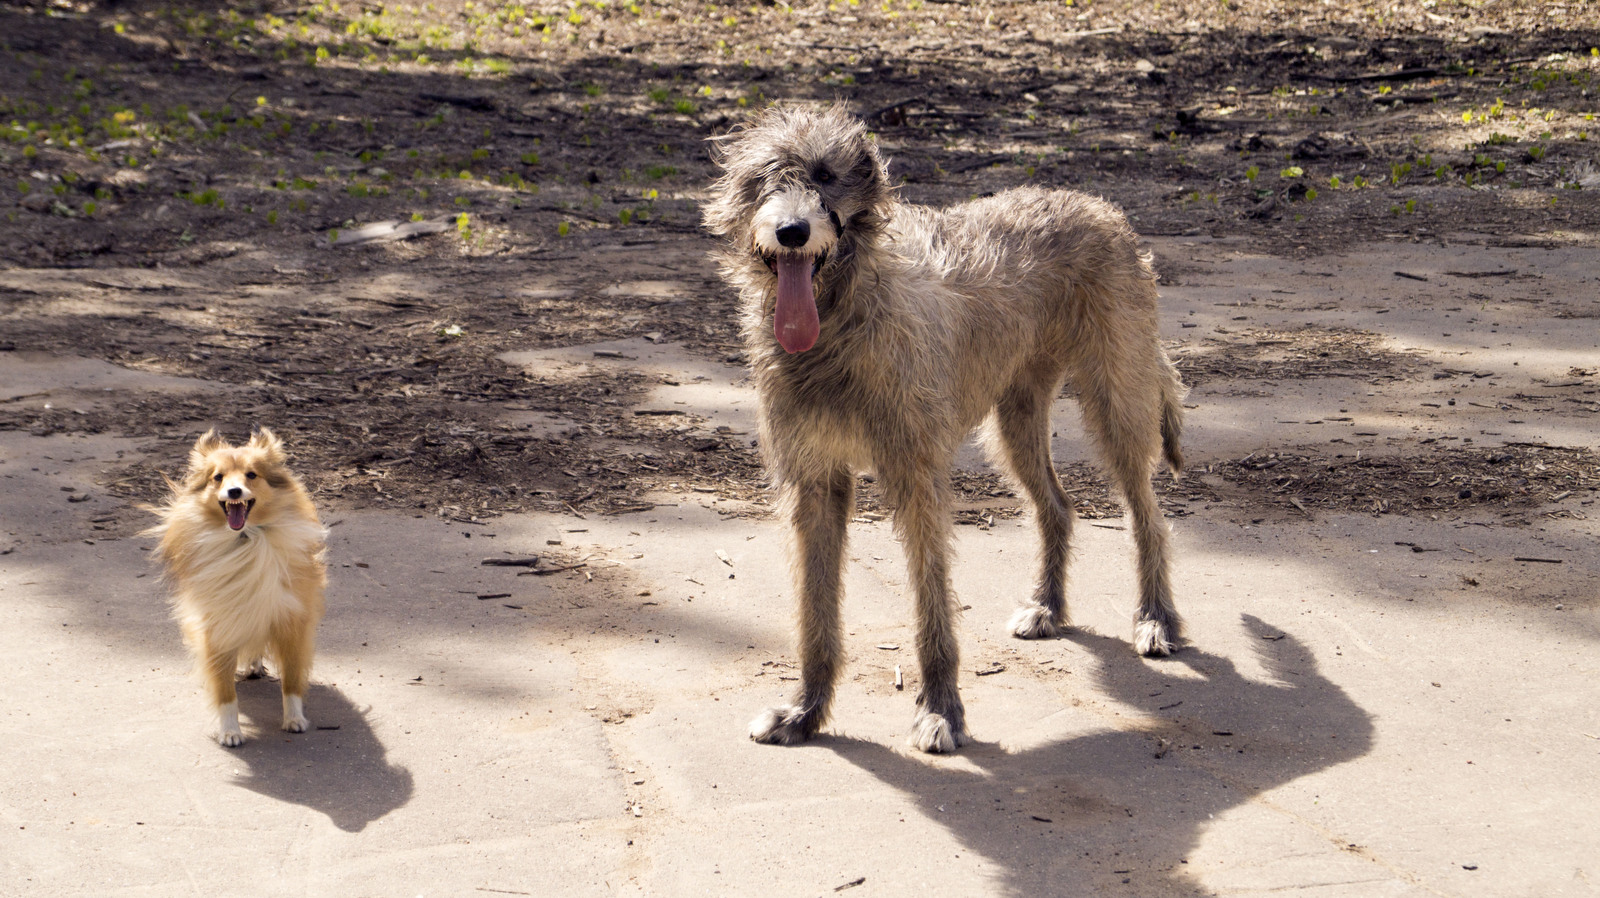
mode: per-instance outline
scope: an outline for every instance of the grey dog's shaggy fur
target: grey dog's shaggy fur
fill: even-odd
[[[895,511],[895,526],[906,550],[917,611],[921,685],[911,744],[929,753],[951,751],[968,739],[958,684],[958,646],[947,558],[952,526],[950,472],[954,455],[971,430],[991,415],[991,444],[1034,503],[1043,541],[1042,571],[1031,601],[1010,621],[1014,636],[1053,637],[1066,628],[1065,572],[1074,513],[1050,460],[1049,409],[1064,382],[1075,391],[1086,423],[1130,509],[1139,561],[1140,599],[1133,640],[1140,654],[1166,655],[1181,635],[1169,585],[1167,531],[1150,482],[1158,454],[1178,471],[1183,387],[1157,340],[1155,276],[1123,214],[1099,199],[1074,192],[1023,188],[942,210],[899,203],[890,187],[884,162],[860,122],[837,107],[820,112],[777,106],[727,138],[717,151],[722,172],[703,215],[707,229],[727,240],[719,255],[724,275],[743,297],[743,327],[760,396],[760,442],[795,531],[802,684],[792,704],[771,709],[752,722],[752,739],[789,745],[806,740],[825,722],[842,662],[841,573],[856,472],[874,469]],[[813,325],[774,306],[802,307],[814,301]]]

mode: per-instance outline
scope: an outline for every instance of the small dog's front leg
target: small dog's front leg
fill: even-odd
[[[219,744],[225,747],[237,747],[245,741],[239,722],[239,711],[235,681],[238,663],[237,652],[210,649],[210,640],[202,635],[200,652],[207,689],[212,705],[217,711],[219,728],[217,738]]]
[[[750,737],[759,743],[788,745],[804,742],[818,731],[827,718],[842,655],[842,632],[840,613],[843,562],[849,513],[853,507],[854,479],[848,471],[840,469],[821,479],[790,484],[784,493],[798,546],[796,551],[801,665],[801,686],[793,703],[764,710],[751,724]]]

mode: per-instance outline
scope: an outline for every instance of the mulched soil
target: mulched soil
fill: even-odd
[[[606,513],[647,506],[656,490],[706,489],[762,514],[765,483],[747,437],[707,431],[702,421],[617,415],[649,385],[636,375],[548,383],[506,366],[499,352],[655,334],[710,359],[739,363],[733,301],[704,258],[696,205],[713,173],[705,142],[771,100],[841,101],[868,118],[909,201],[941,203],[1033,182],[1107,195],[1147,234],[1246,236],[1261,250],[1305,256],[1376,238],[1545,246],[1600,228],[1600,175],[1593,170],[1600,8],[1594,1],[1404,4],[1247,0],[1197,2],[713,4],[683,2],[239,4],[56,1],[0,4],[0,259],[11,268],[74,270],[77,285],[0,288],[0,350],[55,350],[226,385],[234,411],[221,422],[212,396],[163,396],[74,411],[0,403],[0,429],[132,434],[175,464],[199,429],[264,422],[291,431],[298,462],[323,499],[353,506],[409,507],[465,519],[529,509]],[[1579,450],[1514,446],[1507,461],[1471,452],[1347,460],[1313,451],[1216,465],[1209,477],[1161,484],[1169,512],[1203,500],[1408,514],[1510,507],[1594,484],[1594,457]],[[1193,345],[1177,360],[1187,380],[1350,376],[1425,377],[1426,364],[1383,349],[1370,333],[1303,329]],[[995,477],[957,479],[963,523],[1016,514],[1021,502]],[[683,285],[689,301],[663,302],[613,291],[621,265],[634,278],[657,272]],[[418,220],[443,226],[409,241],[349,243],[363,224]],[[1091,470],[1063,469],[1088,517],[1117,511]],[[140,500],[160,496],[159,471],[145,464],[117,473],[114,488]],[[576,425],[562,433],[536,434],[506,415],[542,411]],[[138,273],[200,275],[204,287],[139,282]],[[879,513],[869,484],[861,513]],[[536,277],[556,290],[515,289]]]

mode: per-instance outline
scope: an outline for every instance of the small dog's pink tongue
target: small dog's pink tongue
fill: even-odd
[[[247,506],[243,503],[226,503],[225,508],[228,527],[236,532],[245,526],[248,512]]]
[[[819,337],[820,325],[811,280],[812,258],[796,254],[779,254],[776,261],[778,280],[775,313],[775,334],[780,345],[789,353],[803,352],[813,347]]]

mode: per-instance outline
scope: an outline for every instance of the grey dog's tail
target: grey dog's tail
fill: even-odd
[[[1175,369],[1169,360],[1163,359],[1168,370],[1168,377],[1162,389],[1161,431],[1163,456],[1175,476],[1181,474],[1183,463],[1181,445],[1183,422],[1182,399],[1186,392]]]

